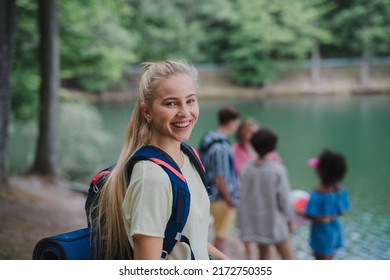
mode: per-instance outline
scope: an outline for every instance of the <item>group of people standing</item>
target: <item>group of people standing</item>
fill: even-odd
[[[126,131],[124,143],[117,161],[102,190],[97,202],[97,218],[90,223],[96,225],[96,232],[100,235],[99,258],[110,259],[158,259],[162,258],[167,259],[230,259],[224,254],[226,240],[238,208],[242,240],[247,244],[248,251],[247,258],[251,257],[250,249],[253,242],[258,244],[261,258],[269,258],[269,246],[274,244],[284,259],[294,258],[287,238],[292,228],[291,220],[292,210],[288,201],[289,184],[286,170],[276,152],[277,136],[271,131],[258,127],[252,120],[249,126],[246,121],[241,123],[239,113],[232,109],[223,109],[218,113],[219,127],[205,135],[199,150],[209,182],[210,192],[209,197],[199,172],[187,155],[182,150],[182,143],[188,141],[199,116],[199,106],[197,98],[198,77],[196,68],[189,63],[171,60],[156,62],[144,63],[139,81],[138,98]],[[126,166],[131,156],[146,145],[162,153],[167,160],[163,165],[183,181],[186,187],[184,191],[190,193],[189,213],[183,231],[178,233],[172,252],[164,252],[163,247],[168,220],[182,213],[173,213],[174,198],[171,180],[166,171],[154,162],[146,159],[136,162],[129,175]],[[331,194],[335,200],[342,199],[338,194],[347,194],[339,183],[345,172],[336,176],[330,176],[325,170],[334,163],[324,162],[320,159],[317,171],[326,178],[320,188],[318,195]],[[303,215],[318,218],[321,223],[336,222],[338,216],[347,209],[347,202],[344,208],[330,211],[331,216],[326,215],[316,208],[314,203],[309,202],[309,211]],[[213,217],[216,233],[214,245],[208,242],[210,212]],[[227,138],[237,131],[241,140],[233,149]],[[328,242],[329,234],[327,233],[314,242]],[[341,234],[336,239],[340,241],[336,247],[342,244]],[[340,227],[337,223],[333,227]],[[333,228],[328,231],[333,233]]]
[[[264,128],[260,129],[259,124],[251,118],[241,120],[239,112],[232,108],[221,108],[218,113],[218,127],[214,130],[208,132],[203,138],[199,149],[202,160],[208,173],[212,192],[211,199],[211,214],[214,220],[215,238],[215,245],[219,250],[224,251],[227,237],[236,218],[239,222],[240,236],[245,245],[246,259],[255,259],[257,254],[255,248],[259,249],[260,259],[271,259],[271,245],[274,245],[283,259],[294,259],[289,241],[289,233],[292,229],[292,220],[293,210],[289,201],[289,192],[290,188],[286,170],[282,163],[279,155],[276,151],[277,137],[272,131]],[[235,134],[237,142],[233,145],[229,144],[228,137]]]
[[[218,113],[218,125],[216,129],[208,132],[202,139],[199,151],[209,176],[212,191],[211,202],[211,213],[214,219],[215,245],[219,250],[225,251],[226,239],[233,224],[237,219],[241,238],[245,246],[245,259],[272,259],[272,246],[274,246],[280,258],[287,260],[294,259],[289,237],[295,228],[294,215],[297,210],[293,207],[288,173],[277,150],[278,136],[272,131],[266,128],[262,128],[254,119],[248,118],[241,120],[239,112],[232,108],[222,108]],[[348,192],[340,185],[347,169],[345,158],[340,154],[326,150],[317,158],[310,160],[320,179],[321,184],[312,194],[305,210],[298,214],[312,221],[310,244],[316,259],[332,259],[335,251],[344,245],[344,235],[338,217],[349,209]],[[231,145],[227,139],[235,133],[235,143]]]

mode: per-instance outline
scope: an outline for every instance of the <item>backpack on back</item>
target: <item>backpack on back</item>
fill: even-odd
[[[170,175],[176,175],[169,179],[177,177],[182,177],[180,169],[170,156],[160,149],[153,146],[144,146],[135,153],[129,160],[126,167],[127,175],[127,183],[129,183],[132,170],[136,162],[140,160],[150,160],[159,165]],[[115,164],[102,170],[92,178],[85,205],[85,209],[88,223],[88,227],[92,226],[90,220],[94,221],[97,216],[97,203],[101,188],[102,188],[109,177],[112,170],[115,166]],[[207,178],[205,169],[196,150],[189,145],[183,142],[181,145],[181,150],[187,155],[199,174],[204,185],[207,186]]]
[[[97,203],[100,192],[115,165],[113,165],[98,173],[91,181],[85,206],[88,223],[88,229],[85,229],[42,239],[34,248],[33,259],[43,259],[49,255],[53,258],[62,259],[96,259],[100,258],[96,253],[93,243],[100,237],[94,234],[94,222],[97,216]],[[153,146],[144,146],[135,153],[129,160],[126,166],[127,174],[127,182],[129,183],[132,170],[136,162],[140,160],[149,160],[159,165],[167,174],[171,182],[173,197],[172,214],[167,224],[164,236],[162,253],[161,258],[164,259],[169,255],[178,241],[187,243],[191,250],[191,258],[195,260],[188,238],[181,234],[185,225],[189,213],[190,201],[190,195],[186,181],[179,168],[170,156],[163,151]],[[205,171],[198,154],[190,145],[182,142],[181,147],[182,151],[187,155],[192,163],[199,173],[204,185],[207,189],[207,179]],[[65,251],[74,247],[73,244],[77,240],[78,243],[83,242],[84,246],[83,252],[78,255],[72,252],[72,254],[66,254],[66,252],[59,253],[58,247]],[[78,240],[79,235],[83,235]],[[84,251],[89,249],[89,253]]]

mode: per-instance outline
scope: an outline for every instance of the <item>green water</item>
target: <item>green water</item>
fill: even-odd
[[[348,159],[349,169],[345,179],[345,184],[350,193],[352,208],[342,219],[345,228],[347,243],[346,248],[339,251],[336,256],[337,259],[390,259],[390,211],[389,207],[390,197],[390,152],[386,150],[390,140],[390,95],[381,95],[377,96],[329,97],[310,97],[258,100],[254,101],[238,100],[217,100],[200,102],[200,118],[189,142],[197,148],[201,135],[216,126],[216,111],[223,106],[232,106],[238,109],[244,117],[252,117],[259,121],[262,127],[273,129],[279,136],[278,150],[289,173],[292,188],[309,191],[315,187],[317,180],[312,169],[307,166],[307,159],[319,154],[324,147],[344,153]],[[125,128],[133,105],[122,104],[120,105],[102,105],[97,108],[103,117],[105,130],[110,131],[114,140],[107,145],[107,149],[99,152],[105,153],[103,167],[115,161],[121,145]],[[21,173],[32,159],[34,143],[33,130],[15,125],[10,145],[11,170],[13,174]],[[308,245],[308,225],[299,227],[292,237],[293,245],[297,259],[312,259]]]

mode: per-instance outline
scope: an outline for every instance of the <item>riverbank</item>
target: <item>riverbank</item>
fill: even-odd
[[[370,82],[367,86],[363,86],[359,80],[359,67],[321,68],[319,80],[314,82],[311,78],[310,69],[293,69],[282,72],[278,80],[269,83],[262,87],[240,87],[234,84],[230,80],[230,71],[217,71],[206,70],[200,71],[200,78],[201,84],[199,96],[202,98],[219,98],[222,96],[226,98],[240,99],[245,98],[249,99],[270,98],[301,96],[346,95],[377,94],[390,93],[390,65],[378,65],[371,68]]]
[[[360,67],[356,66],[342,67],[325,67],[321,68],[318,81],[312,82],[310,68],[302,68],[286,70],[282,71],[278,80],[269,83],[262,87],[243,87],[235,85],[230,78],[231,72],[226,68],[218,69],[200,69],[199,74],[200,86],[198,95],[200,99],[251,99],[274,98],[302,96],[326,96],[343,95],[386,94],[390,94],[390,65],[372,65],[370,72],[370,80],[368,86],[364,86],[360,83],[359,76]],[[109,91],[98,94],[87,94],[71,90],[70,94],[78,97],[82,96],[95,103],[99,102],[114,103],[131,102],[136,99],[137,83],[137,76],[134,74],[128,77],[128,89],[121,91]]]

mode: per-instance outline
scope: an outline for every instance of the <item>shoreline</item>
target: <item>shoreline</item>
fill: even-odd
[[[198,96],[200,100],[222,99],[247,99],[252,100],[273,98],[310,97],[375,95],[390,94],[390,65],[371,66],[369,83],[365,86],[360,83],[359,78],[359,67],[353,67],[321,68],[321,73],[318,81],[312,81],[311,76],[310,69],[294,69],[286,71],[280,75],[279,79],[269,83],[261,87],[249,87],[239,86],[233,83],[230,78],[231,73],[227,70],[199,70],[199,76],[200,84],[198,92]],[[112,103],[135,102],[137,94],[137,78],[135,74],[127,77],[128,83],[126,90],[119,91],[106,91],[93,94],[71,89],[65,89],[66,94],[71,98],[82,98],[92,103]]]
[[[212,100],[228,99],[229,100],[259,100],[270,99],[289,98],[310,97],[314,98],[323,97],[341,97],[364,96],[386,95],[390,95],[390,89],[357,89],[346,92],[342,92],[319,90],[306,91],[282,92],[267,89],[250,89],[231,87],[233,88],[221,88],[217,89],[203,88],[199,90],[198,98],[203,101]],[[67,99],[71,100],[74,99],[83,99],[88,102],[96,104],[97,103],[115,104],[122,103],[132,103],[136,101],[135,92],[108,92],[92,95],[77,90],[67,89]]]

